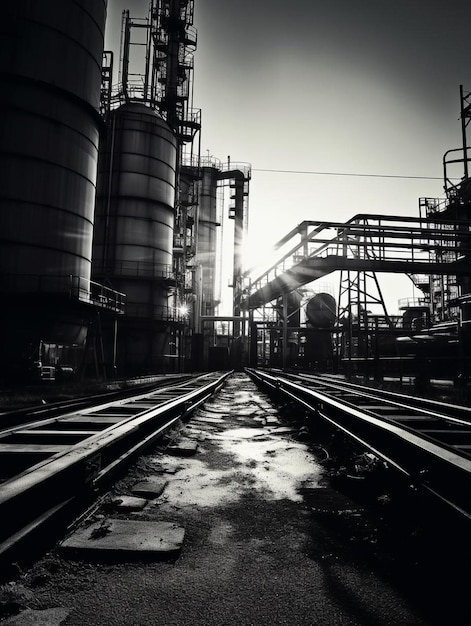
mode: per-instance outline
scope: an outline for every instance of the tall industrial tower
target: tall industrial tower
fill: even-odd
[[[193,0],[152,0],[147,18],[132,18],[127,10],[123,12],[119,63],[118,84],[112,85],[113,55],[105,52],[104,60],[101,110],[107,125],[100,152],[93,264],[94,275],[128,295],[125,318],[118,327],[105,329],[105,343],[113,348],[107,352],[107,361],[124,373],[141,373],[181,369],[185,293],[189,287],[186,281],[186,258],[191,252],[191,209],[194,196],[190,188],[198,177],[196,168],[182,195],[180,188],[182,163],[188,160],[198,165],[196,137],[200,129],[200,111],[192,108],[193,54],[196,48],[196,31],[193,26]]]
[[[193,23],[194,0],[152,0],[147,18],[132,18],[128,11],[123,11],[118,84],[112,85],[113,57],[105,52],[102,91],[102,110],[107,130],[101,153],[98,189],[98,207],[94,245],[94,269],[96,277],[127,295],[127,313],[119,328],[108,329],[106,343],[117,347],[109,357],[114,367],[128,372],[169,371],[182,368],[209,369],[209,348],[221,348],[229,354],[233,337],[240,337],[241,324],[231,319],[221,325],[231,334],[223,339],[224,346],[218,346],[217,305],[219,255],[223,253],[219,226],[231,219],[233,226],[233,273],[231,278],[233,293],[233,317],[238,319],[242,314],[240,304],[242,289],[242,244],[248,221],[248,189],[250,166],[229,163],[223,167],[218,160],[200,159],[201,112],[193,107],[193,58],[197,43],[197,35]],[[231,189],[230,205],[223,214],[217,201],[222,187]]]

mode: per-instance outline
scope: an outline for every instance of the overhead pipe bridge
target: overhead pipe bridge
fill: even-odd
[[[304,221],[277,243],[278,248],[287,244],[298,234],[302,239],[265,272],[252,281],[242,302],[242,307],[249,310],[258,308],[302,286],[338,270],[350,271],[434,275],[467,275],[471,273],[468,257],[471,253],[471,220],[459,221],[436,218],[422,218],[359,214],[345,223],[314,221]]]

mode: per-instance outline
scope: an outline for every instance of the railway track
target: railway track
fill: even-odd
[[[419,398],[353,384],[331,377],[246,369],[247,373],[265,390],[278,393],[301,405],[316,417],[325,420],[348,435],[400,473],[414,486],[430,495],[465,518],[471,519],[471,408]]]
[[[9,558],[14,551],[37,531],[76,506],[80,501],[87,501],[129,461],[160,438],[180,420],[196,409],[222,386],[230,372],[214,372],[138,393],[126,398],[101,400],[94,398],[94,406],[85,406],[57,415],[57,407],[52,407],[52,415],[45,413],[22,416],[21,423],[1,428],[0,434],[0,560]]]
[[[58,416],[74,410],[78,410],[108,401],[123,399],[141,393],[154,390],[159,387],[167,386],[183,382],[192,378],[192,374],[167,374],[158,376],[130,379],[114,383],[118,388],[105,390],[101,392],[85,394],[71,398],[49,402],[47,401],[41,404],[35,404],[19,408],[0,410],[0,429],[25,423],[34,418]],[[60,394],[60,387],[56,391]]]

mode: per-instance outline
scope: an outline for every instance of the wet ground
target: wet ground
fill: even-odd
[[[439,598],[425,582],[415,555],[410,554],[410,528],[419,529],[421,524],[408,525],[396,535],[387,525],[379,530],[381,507],[389,508],[393,498],[380,473],[376,475],[374,493],[368,502],[338,488],[350,480],[364,483],[362,475],[345,479],[345,460],[357,452],[344,449],[344,458],[334,458],[327,444],[336,438],[319,430],[317,441],[309,438],[303,419],[288,405],[281,411],[243,374],[234,374],[216,397],[210,400],[166,442],[190,440],[199,444],[195,456],[169,455],[170,447],[161,446],[140,459],[125,477],[119,480],[88,521],[118,517],[150,521],[170,521],[185,527],[185,540],[179,557],[157,562],[129,559],[124,562],[103,562],[100,557],[72,558],[56,548],[3,589],[4,614],[20,610],[19,615],[6,617],[6,624],[40,624],[74,626],[134,626],[157,625],[175,626],[376,625],[390,625],[469,624],[469,618],[455,603],[461,592]],[[132,494],[132,487],[144,478],[156,476],[168,481],[162,495],[149,501],[142,511],[121,513],[113,509],[113,498]],[[369,456],[361,455],[364,468],[375,463]],[[437,570],[445,579],[450,573]],[[371,500],[377,507],[371,512]]]

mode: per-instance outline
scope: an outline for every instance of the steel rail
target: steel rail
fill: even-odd
[[[215,372],[197,377],[178,386],[160,389],[153,393],[139,394],[125,400],[110,402],[53,420],[56,429],[37,428],[42,422],[33,422],[30,429],[8,432],[7,438],[23,437],[58,438],[63,433],[67,439],[67,430],[59,429],[76,424],[87,424],[95,430],[80,429],[71,432],[83,433],[83,439],[75,444],[61,446],[49,445],[51,455],[7,479],[0,486],[0,559],[4,559],[26,537],[81,498],[90,498],[125,464],[157,440],[180,420],[191,413],[221,387],[231,372]],[[0,445],[0,460],[8,453],[9,447],[8,443]],[[14,442],[8,458],[17,459]],[[36,445],[47,453],[48,443]],[[96,431],[97,424],[106,426],[101,432]]]
[[[284,373],[285,376],[294,380],[301,380],[307,384],[313,383],[317,386],[321,385],[329,389],[339,390],[343,392],[350,391],[358,394],[365,398],[370,397],[374,399],[380,397],[385,400],[403,405],[408,408],[415,408],[427,411],[429,415],[435,414],[440,417],[446,416],[446,419],[457,424],[471,425],[471,407],[431,399],[368,386],[334,378],[327,375],[316,375],[301,373],[294,374]]]
[[[273,374],[247,368],[247,373],[258,383],[289,398],[348,435],[407,478],[415,487],[428,493],[467,518],[471,520],[471,424],[461,419],[458,424],[455,415],[431,411],[427,403],[422,409],[417,406],[417,397],[414,406],[407,404],[407,396],[402,397],[402,402],[388,400],[380,394],[375,396],[371,387],[365,393],[346,387],[343,393],[338,385],[328,388],[323,381],[310,381],[310,387],[304,380],[296,382],[283,374]],[[439,437],[452,434],[456,443],[452,445]],[[447,428],[447,423],[452,424],[453,431]]]
[[[125,384],[123,388],[105,391],[81,396],[49,403],[29,406],[11,410],[0,411],[0,429],[24,423],[34,417],[61,415],[73,410],[79,410],[96,404],[100,402],[116,400],[133,396],[138,392],[143,393],[147,390],[152,390],[159,386],[178,384],[193,377],[189,374],[172,374],[152,377],[145,377],[120,381],[114,381],[115,384]]]

